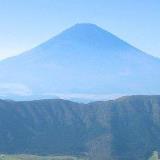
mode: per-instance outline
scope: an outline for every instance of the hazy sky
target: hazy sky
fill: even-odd
[[[146,52],[155,56],[160,56],[160,0],[0,0],[0,59],[20,53],[35,46],[57,34],[63,30],[71,26],[76,23],[87,22],[96,24],[111,32],[140,49]]]

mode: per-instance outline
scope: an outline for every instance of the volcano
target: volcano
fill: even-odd
[[[77,24],[66,30],[56,36],[34,48],[16,56],[0,61],[0,96],[8,98],[21,96],[22,97],[46,97],[50,96],[82,98],[103,98],[108,95],[149,94],[160,94],[160,84],[159,86],[160,78],[160,60],[136,48],[112,34],[93,24],[82,23],[84,24]]]

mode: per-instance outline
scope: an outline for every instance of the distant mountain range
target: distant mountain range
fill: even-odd
[[[114,35],[92,24],[77,24],[42,44],[17,56],[9,58],[0,62],[0,94],[2,98],[8,98],[27,97],[35,99],[35,97],[58,97],[79,99],[106,99],[107,96],[111,95],[146,94],[160,94],[160,84],[159,86],[160,78],[160,60],[149,55],[139,50],[118,38]]]
[[[48,100],[24,101],[19,102],[6,100],[0,100],[0,153],[16,153],[43,154],[47,155],[52,154],[59,155],[87,155],[92,160],[147,160],[152,153],[152,151],[160,151],[160,96],[132,96],[130,97],[123,97],[116,100],[96,102],[87,104],[77,103],[60,99]]]

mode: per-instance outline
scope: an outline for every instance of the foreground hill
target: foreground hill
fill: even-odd
[[[81,157],[77,156],[79,157],[69,156],[52,156],[54,155],[48,156],[44,156],[28,155],[23,154],[17,155],[19,154],[10,155],[6,155],[2,154],[1,156],[0,154],[0,160],[88,160],[88,159],[84,157]]]
[[[97,102],[86,104],[81,104],[59,99],[51,100],[24,101],[22,102],[0,100],[0,153],[15,153],[41,154],[87,155],[92,160],[146,160],[154,150],[160,151],[160,96],[132,96],[130,97],[123,97],[113,101],[101,102]]]
[[[9,58],[0,62],[0,95],[6,96],[8,98],[13,98],[18,96],[29,96],[29,98],[38,96],[42,98],[48,96],[69,97],[72,95],[76,98],[88,98],[94,94],[96,98],[100,94],[105,99],[104,95],[117,94],[123,95],[126,94],[158,94],[160,91],[160,87],[159,83],[160,79],[160,59],[148,55],[134,47],[123,41],[114,35],[93,24],[77,24],[61,33],[55,37],[52,38],[46,42],[30,50],[15,57]],[[99,99],[103,99],[100,96]]]

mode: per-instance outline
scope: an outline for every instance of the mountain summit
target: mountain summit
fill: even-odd
[[[158,71],[160,68],[160,60],[149,55],[141,51],[112,34],[93,24],[87,24],[77,24],[38,46],[17,56],[9,58],[0,62],[0,95],[8,98],[14,96],[34,96],[39,95],[43,97],[51,95],[58,96],[79,98],[100,97],[106,97],[103,95],[126,94],[158,94],[160,91],[159,83],[160,79],[160,74]]]

